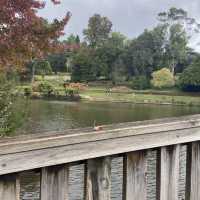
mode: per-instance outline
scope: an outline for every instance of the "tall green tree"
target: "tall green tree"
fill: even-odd
[[[68,39],[63,42],[65,42],[69,45],[80,44],[80,39],[79,35],[76,35],[72,34],[67,38]]]
[[[122,59],[120,62],[119,59],[120,55],[122,54],[125,46],[124,44],[126,39],[126,37],[120,33],[119,33],[113,32],[110,37],[105,41],[103,45],[96,49],[95,54],[96,59],[100,62],[98,70],[99,70],[99,75],[104,77],[109,80],[112,79],[113,75],[112,73],[116,73],[118,69],[117,70],[117,66],[119,66],[119,62],[122,63]],[[121,65],[120,68],[123,66],[120,64]]]
[[[168,66],[171,70],[173,74],[175,73],[175,69],[178,64],[183,63],[186,58],[187,54],[187,51],[189,40],[193,35],[195,33],[199,33],[200,31],[200,26],[194,18],[189,17],[187,12],[184,10],[173,7],[168,10],[169,11],[162,12],[158,14],[158,19],[161,24],[165,27],[165,41],[166,57],[168,60]]]
[[[158,19],[161,23],[162,24],[167,25],[170,30],[170,27],[174,25],[175,24],[179,24],[183,26],[183,28],[187,34],[188,37],[191,37],[194,32],[199,33],[200,29],[200,25],[196,20],[196,19],[189,16],[187,12],[183,9],[181,8],[177,8],[173,7],[168,10],[164,12],[159,13],[158,15]]]
[[[35,65],[34,69],[35,67],[35,74],[44,76],[47,75],[53,74],[52,73],[52,69],[50,64],[49,61],[45,60],[38,60],[33,63]]]
[[[163,51],[164,35],[164,31],[163,27],[160,26],[150,31],[146,30],[137,38],[131,41],[131,42],[127,48],[126,47],[124,58],[126,64],[128,76],[137,76],[144,75],[150,77],[152,72],[155,70],[159,69],[162,65],[162,61],[164,50]]]
[[[83,47],[80,48],[77,53],[73,55],[72,64],[72,72],[71,77],[72,81],[77,82],[87,81],[91,81],[96,79],[96,70],[94,70],[93,63],[94,62],[93,58],[93,54],[91,50],[91,49],[88,48],[83,46]]]
[[[189,67],[184,70],[179,79],[179,83],[182,89],[188,91],[200,91],[200,56],[195,59]]]
[[[170,27],[170,31],[169,38],[165,46],[165,55],[168,60],[168,65],[172,73],[175,74],[175,70],[176,66],[180,63],[183,63],[187,56],[187,48],[188,42],[185,31],[184,31],[183,27],[179,24],[174,24],[174,25]]]
[[[66,52],[62,53],[54,54],[50,54],[47,58],[47,60],[50,64],[53,72],[57,74],[59,72],[66,72],[67,70],[67,63],[68,53]]]
[[[99,46],[102,46],[109,37],[112,30],[112,22],[106,17],[102,17],[101,15],[97,14],[96,14],[89,19],[87,30],[86,28],[83,32],[85,39],[89,44],[91,47],[95,48]]]

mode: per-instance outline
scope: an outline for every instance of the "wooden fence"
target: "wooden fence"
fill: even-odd
[[[85,167],[85,185],[84,198],[87,200],[111,200],[111,161],[113,156],[124,156],[123,167],[124,167],[123,182],[123,200],[145,200],[147,197],[147,151],[157,150],[156,184],[157,194],[157,200],[178,200],[179,167],[179,154],[181,145],[187,145],[186,184],[186,200],[200,200],[200,142],[200,115],[190,116],[140,122],[126,123],[103,126],[102,131],[95,131],[91,128],[71,130],[63,132],[54,132],[23,136],[12,138],[0,139],[0,200],[20,200],[20,173],[27,171],[36,169],[40,171],[41,181],[41,187],[40,196],[41,200],[68,200],[69,166],[73,164],[84,163]]]

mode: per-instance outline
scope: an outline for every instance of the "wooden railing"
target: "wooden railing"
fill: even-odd
[[[22,136],[14,138],[6,138],[0,140],[0,200],[20,200],[20,173],[24,171],[36,169],[40,171],[41,181],[41,189],[40,194],[41,200],[68,200],[68,184],[69,166],[73,164],[80,164],[80,162],[85,164],[85,200],[111,200],[111,161],[113,157],[119,155],[124,157],[123,192],[123,200],[145,200],[147,197],[147,151],[157,150],[157,167],[156,171],[157,175],[156,179],[157,195],[157,200],[178,200],[179,166],[179,154],[181,145],[187,145],[186,195],[185,200],[200,200],[200,142],[200,115],[191,116],[176,118],[119,124],[104,126],[101,131],[95,131],[91,128],[72,130],[56,133],[55,132],[32,135]]]

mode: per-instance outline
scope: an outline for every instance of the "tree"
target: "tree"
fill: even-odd
[[[169,37],[167,40],[167,36],[164,44],[165,54],[164,54],[166,61],[166,63],[173,74],[175,75],[175,70],[177,65],[184,62],[185,61],[187,56],[188,42],[185,31],[184,31],[183,27],[179,24],[175,24],[171,26],[169,32]]]
[[[174,86],[175,84],[174,76],[173,75],[170,71],[169,69],[165,68],[162,69],[158,71],[153,72],[152,76],[153,78],[151,82],[152,86],[156,88],[162,89],[163,88],[169,88]]]
[[[187,68],[186,68],[180,76],[179,81],[179,83],[182,89],[188,91],[200,91],[200,57],[199,57]]]
[[[46,60],[40,60],[36,61],[32,64],[35,65],[35,74],[40,75],[42,75],[44,77],[45,75],[49,75],[52,74],[52,69],[50,63]]]
[[[69,45],[81,44],[80,43],[80,37],[77,35],[72,34],[67,38],[67,40],[63,42],[65,42]]]
[[[96,70],[93,69],[95,69],[93,66],[94,62],[93,55],[91,49],[87,48],[88,47],[83,47],[79,49],[79,51],[75,54],[74,55],[72,61],[72,72],[71,77],[72,81],[77,82],[87,81],[91,81],[96,79]]]
[[[123,60],[121,56],[119,56],[115,62],[114,62],[112,67],[111,78],[112,82],[115,86],[115,84],[120,84],[125,82],[126,80],[126,73],[125,69],[126,70]]]
[[[138,76],[142,75],[146,76],[150,78],[152,72],[159,69],[162,64],[162,61],[164,52],[163,48],[164,38],[164,31],[163,27],[159,26],[150,31],[146,30],[134,40],[133,39],[127,48],[126,47],[124,58],[124,62],[126,63],[127,71],[129,77],[134,76]]]
[[[44,18],[37,16],[37,10],[44,8],[45,3],[38,0],[1,0],[0,3],[0,64],[1,70],[6,70],[17,66],[20,70],[24,64],[29,60],[40,57],[43,57],[47,52],[52,51],[57,47],[55,42],[63,33],[64,28],[68,21],[71,15],[69,12],[66,15],[61,21],[55,19],[53,23],[48,23]],[[54,4],[59,2],[54,0]]]
[[[95,48],[104,44],[107,39],[109,38],[112,28],[112,22],[106,17],[101,17],[101,15],[97,14],[96,14],[89,19],[88,28],[83,31],[84,37],[85,35],[85,40],[88,42],[91,47]]]
[[[180,9],[173,7],[168,10],[169,11],[162,12],[158,14],[158,20],[163,24],[169,27],[167,28],[170,29],[170,27],[176,24],[180,24],[183,28],[185,32],[186,32],[188,37],[190,38],[194,32],[198,33],[200,29],[200,24],[198,24],[196,20],[193,18],[188,16],[188,13],[184,10],[180,8]]]
[[[187,54],[187,46],[189,42],[189,40],[194,34],[195,33],[199,33],[200,29],[200,25],[198,24],[194,18],[189,17],[187,12],[185,10],[172,7],[168,11],[159,13],[158,15],[158,19],[165,28],[166,32],[165,37],[165,44],[166,58],[168,58],[168,65],[174,75],[175,73],[175,69],[177,65],[184,62],[186,58]]]
[[[119,48],[123,48],[126,44],[127,39],[126,36],[119,32],[112,32],[110,37],[109,38],[109,42],[114,46]]]
[[[140,90],[144,90],[150,88],[150,81],[146,76],[142,75],[140,76],[133,77],[132,82],[131,88],[132,87],[134,89]]]
[[[67,70],[67,65],[68,53],[66,52],[62,53],[58,53],[50,54],[47,58],[47,59],[51,66],[53,72],[57,74],[59,72],[66,72]]]
[[[43,18],[37,15],[37,11],[45,7],[45,2],[37,0],[1,0],[0,3],[0,76],[5,76],[5,81],[1,81],[0,94],[0,124],[1,128],[0,132],[4,133],[11,130],[13,126],[10,122],[10,120],[15,114],[20,112],[13,112],[13,102],[16,102],[13,93],[13,87],[14,83],[10,84],[7,74],[16,71],[23,71],[25,64],[31,60],[32,61],[37,58],[42,58],[48,53],[55,50],[59,50],[60,46],[58,44],[57,40],[63,33],[64,28],[68,21],[71,15],[69,12],[66,15],[62,20],[55,19],[53,23],[49,23]],[[52,0],[56,5],[60,2],[56,0]]]
[[[110,37],[105,41],[103,45],[102,45],[96,49],[95,50],[95,60],[98,66],[96,66],[97,74],[97,76],[101,76],[106,78],[106,79],[110,80],[115,77],[121,71],[123,71],[122,67],[124,67],[122,63],[123,61],[120,57],[124,49],[124,45],[126,37],[119,33],[113,32]]]

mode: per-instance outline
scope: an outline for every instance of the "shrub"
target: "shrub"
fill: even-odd
[[[186,91],[200,91],[200,58],[198,58],[187,68],[186,68],[180,76],[179,79],[179,84],[182,89]]]
[[[150,87],[150,83],[146,76],[136,76],[138,77],[134,77],[132,80],[131,87],[134,89],[142,90],[147,89]]]
[[[51,84],[47,82],[43,82],[39,83],[38,87],[38,91],[42,93],[46,96],[50,96],[54,94],[55,90],[52,84]]]
[[[66,96],[73,97],[77,95],[79,95],[79,91],[77,89],[69,88],[65,88],[65,92]]]
[[[170,88],[175,86],[175,80],[173,75],[170,71],[170,70],[166,68],[162,68],[161,70],[153,72],[152,74],[152,78],[153,78],[151,81],[152,86],[159,89],[166,88]]]
[[[31,96],[32,92],[32,88],[28,87],[25,87],[24,90],[24,95],[28,97]]]

